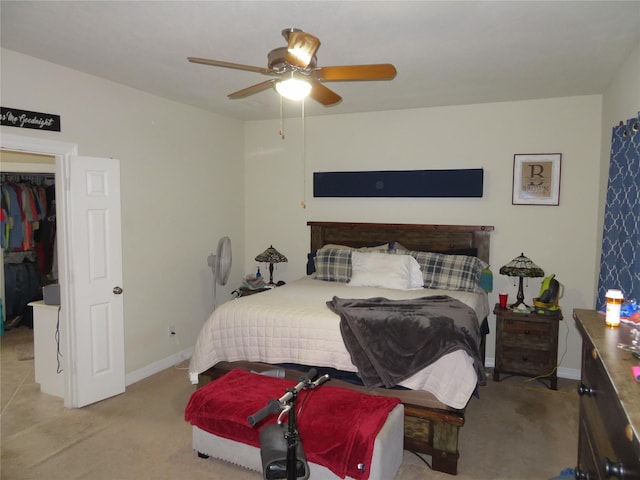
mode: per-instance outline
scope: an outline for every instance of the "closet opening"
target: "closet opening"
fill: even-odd
[[[20,327],[33,328],[33,310],[29,303],[43,300],[43,287],[56,284],[58,280],[56,237],[55,166],[55,157],[51,156],[3,150],[0,153],[0,180],[2,207],[1,216],[0,249],[3,266],[0,284],[2,319],[2,326],[0,333],[4,334]]]

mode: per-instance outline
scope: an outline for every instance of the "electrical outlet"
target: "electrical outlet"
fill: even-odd
[[[176,336],[176,329],[174,325],[170,325],[168,328],[168,332],[169,338],[172,338]]]

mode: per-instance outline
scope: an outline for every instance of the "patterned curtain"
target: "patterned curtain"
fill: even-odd
[[[613,128],[611,156],[604,223],[602,251],[596,310],[605,307],[605,292],[611,288],[622,290],[626,300],[635,300],[640,303],[640,127],[640,111],[638,117],[628,120],[626,125],[622,124]]]

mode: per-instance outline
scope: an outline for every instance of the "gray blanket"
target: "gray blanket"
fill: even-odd
[[[391,300],[380,297],[365,299],[344,299],[335,297],[326,305],[341,318],[340,325],[342,337],[363,382],[368,387],[392,387],[426,367],[444,355],[460,349],[468,353],[473,359],[479,385],[487,382],[480,355],[480,332],[478,319],[473,309],[456,299],[446,296],[431,296],[407,300]]]

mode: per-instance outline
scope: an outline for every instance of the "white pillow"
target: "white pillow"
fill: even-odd
[[[414,257],[410,255],[405,255],[409,257],[409,263],[411,279],[410,286],[411,289],[419,289],[424,287],[424,279],[422,271],[421,271],[419,262]]]
[[[423,278],[417,261],[409,255],[393,255],[375,252],[365,253],[355,251],[351,253],[352,269],[352,274],[349,286],[365,286],[407,290],[423,287]]]

